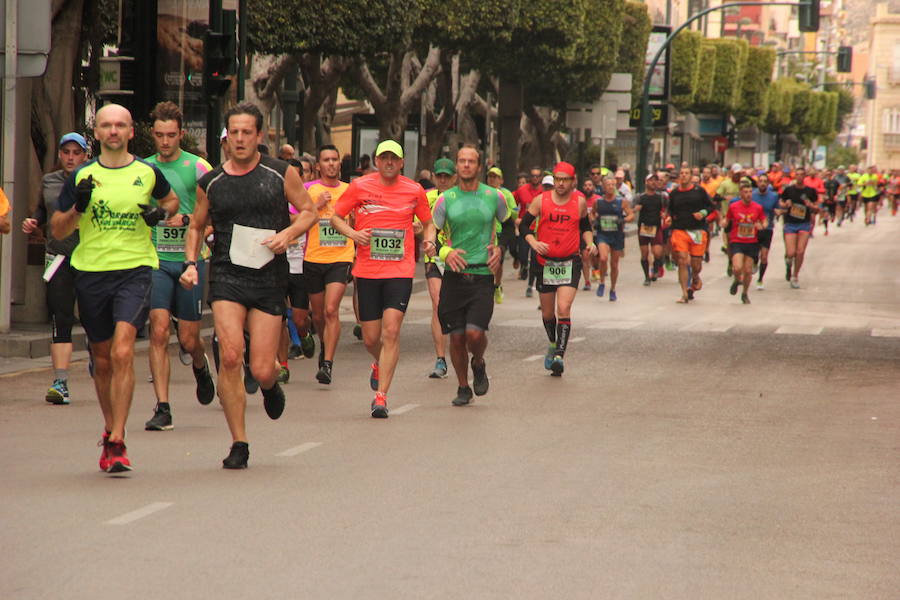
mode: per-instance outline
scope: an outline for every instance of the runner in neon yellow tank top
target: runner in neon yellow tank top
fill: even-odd
[[[153,241],[159,256],[159,267],[153,274],[150,310],[150,343],[149,362],[157,401],[152,418],[145,423],[145,429],[152,431],[172,430],[173,426],[169,397],[170,365],[168,351],[170,324],[173,315],[177,320],[177,333],[183,354],[191,363],[196,385],[196,398],[203,405],[210,405],[215,395],[215,389],[200,333],[203,285],[186,290],[178,282],[185,265],[184,245],[187,227],[194,209],[198,179],[213,169],[206,160],[181,149],[180,145],[184,134],[182,112],[173,102],[159,102],[151,114],[152,134],[157,153],[146,160],[162,172],[179,198],[179,207],[176,213],[153,229]],[[201,279],[205,278],[206,262],[200,259],[197,266]]]
[[[500,248],[501,256],[498,266],[494,275],[494,297],[495,303],[499,304],[503,302],[504,296],[502,285],[503,267],[503,255],[505,250],[509,250],[510,254],[515,258],[517,250],[516,243],[515,218],[518,214],[518,208],[514,197],[511,191],[502,186],[503,178],[503,172],[497,167],[492,167],[487,173],[487,184],[492,187],[498,189],[505,199],[507,204],[507,218],[503,222],[497,221],[496,225],[497,231],[497,244]]]
[[[62,239],[71,234],[78,224],[81,239],[72,256],[72,265],[77,271],[75,283],[81,320],[91,344],[96,388],[105,424],[99,468],[110,473],[132,470],[124,443],[125,427],[134,391],[133,353],[137,330],[147,319],[152,269],[159,267],[156,252],[151,242],[150,229],[177,209],[178,199],[165,178],[157,168],[128,153],[128,142],[135,135],[131,115],[123,106],[112,104],[102,107],[96,114],[94,135],[101,147],[99,157],[75,170],[65,182],[51,225],[53,237]],[[150,206],[154,198],[160,206]]]

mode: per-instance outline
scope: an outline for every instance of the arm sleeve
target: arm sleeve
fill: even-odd
[[[198,158],[197,162],[195,166],[196,170],[196,179],[198,180],[204,175],[212,170],[212,166],[206,160],[202,158]]]
[[[76,198],[75,191],[75,182],[78,171],[76,168],[65,180],[57,202],[59,212],[66,212],[74,206]]]
[[[420,189],[417,198],[417,203],[415,209],[415,214],[419,219],[420,221],[424,223],[431,220],[432,216],[424,189]]]
[[[151,194],[154,199],[160,200],[166,197],[172,189],[168,181],[159,169],[155,165],[151,165],[155,178],[155,184]]]
[[[498,190],[496,213],[496,217],[497,221],[502,222],[508,218],[509,214],[506,198],[502,192]]]
[[[334,213],[339,217],[344,218],[351,212],[360,205],[359,192],[359,186],[354,182],[352,182],[344,193],[340,197],[336,203],[334,209]]]
[[[444,195],[440,194],[437,199],[432,210],[432,218],[436,228],[442,230],[446,222],[446,208]]]

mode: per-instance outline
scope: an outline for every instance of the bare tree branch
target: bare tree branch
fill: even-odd
[[[432,81],[440,65],[441,49],[433,46],[431,46],[425,62],[421,70],[416,77],[403,92],[400,98],[400,103],[403,111],[407,110],[419,96],[424,88]]]

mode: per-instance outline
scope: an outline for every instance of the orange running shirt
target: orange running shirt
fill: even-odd
[[[304,261],[322,264],[331,264],[339,262],[353,262],[354,256],[354,242],[333,230],[330,224],[330,219],[334,212],[335,205],[350,185],[342,181],[333,187],[325,185],[320,179],[304,184],[314,204],[317,204],[322,193],[329,192],[332,198],[318,212],[319,222],[309,230]]]
[[[401,175],[393,185],[387,186],[382,184],[380,174],[376,172],[355,179],[334,206],[334,215],[344,218],[355,209],[355,230],[371,229],[372,237],[369,245],[357,247],[356,261],[353,270],[353,276],[374,279],[399,278],[413,278],[415,269],[415,242],[413,230],[413,215],[423,223],[431,222],[431,215],[425,191],[418,183]]]

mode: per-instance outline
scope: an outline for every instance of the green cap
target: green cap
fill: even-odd
[[[502,178],[503,174],[501,169],[497,167],[493,167],[488,170],[488,175],[494,175],[498,176]]]
[[[434,164],[434,175],[440,174],[453,175],[455,174],[455,165],[453,161],[448,158],[443,157],[436,160]]]
[[[385,140],[378,144],[374,155],[377,157],[386,152],[390,152],[402,159],[404,155],[402,146],[397,142],[393,140]]]

